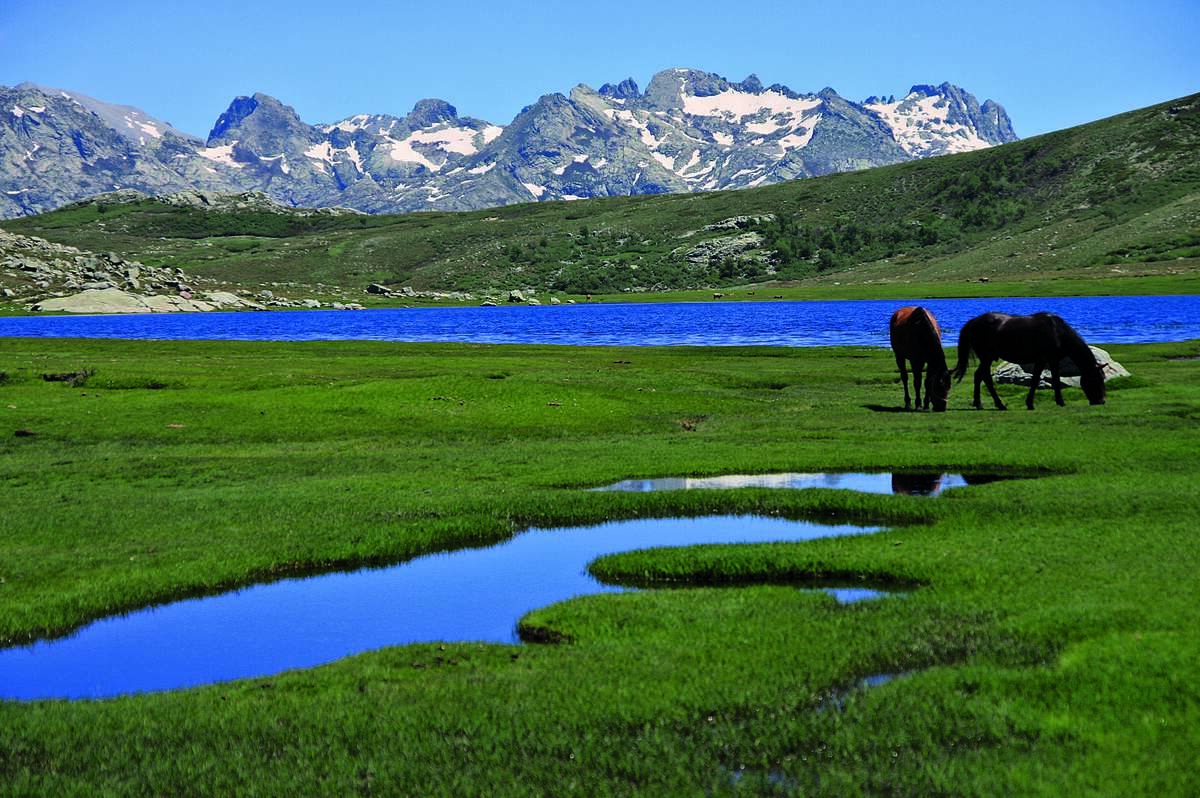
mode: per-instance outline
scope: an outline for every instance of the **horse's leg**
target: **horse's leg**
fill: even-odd
[[[922,386],[922,374],[925,364],[913,359],[912,365],[914,400],[914,408],[918,410],[922,409],[922,398],[921,394]],[[926,406],[928,403],[928,397],[925,398]]]
[[[1027,409],[1034,410],[1034,401],[1035,393],[1040,383],[1041,375],[1046,363],[1035,361],[1032,376],[1030,388],[1026,400]]]
[[[1006,406],[999,397],[994,384],[991,372],[992,360],[982,361],[976,371],[975,377],[976,381],[975,390],[975,407],[982,410],[979,387],[980,381],[985,383],[994,402],[996,408],[1000,410],[1007,410]]]
[[[1052,358],[1049,365],[1051,373],[1051,381],[1054,392],[1056,404],[1061,407],[1065,406],[1065,402],[1062,395],[1062,383],[1060,377],[1060,358]]]
[[[904,390],[904,406],[905,410],[911,409],[911,402],[908,384],[908,377],[907,364],[904,358],[897,353],[895,357],[897,366],[900,372],[902,385]]]

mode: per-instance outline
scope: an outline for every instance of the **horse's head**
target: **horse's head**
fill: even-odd
[[[925,391],[934,412],[944,412],[947,408],[948,398],[952,383],[951,372],[948,368],[936,369],[931,366],[927,373]]]
[[[1081,369],[1080,385],[1091,405],[1101,405],[1105,403],[1106,395],[1105,379],[1102,367],[1096,365],[1094,369]]]

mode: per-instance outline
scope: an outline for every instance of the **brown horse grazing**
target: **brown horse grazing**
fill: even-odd
[[[922,307],[905,306],[894,312],[890,320],[890,340],[904,388],[905,410],[914,407],[910,399],[906,361],[911,362],[913,374],[913,389],[917,408],[921,409],[921,372],[926,371],[924,408],[932,407],[935,412],[945,411],[951,386],[951,378],[942,347],[940,329],[933,315]]]
[[[1104,404],[1106,395],[1103,372],[1084,339],[1060,317],[1052,313],[1042,312],[1027,316],[1015,316],[993,312],[983,314],[967,322],[960,332],[958,361],[954,373],[956,380],[961,381],[966,371],[971,351],[979,358],[979,364],[974,374],[974,407],[981,410],[980,385],[985,382],[997,409],[1007,409],[997,394],[991,373],[991,365],[997,358],[1016,363],[1034,363],[1034,377],[1026,400],[1027,409],[1034,409],[1034,398],[1043,368],[1050,367],[1056,404],[1063,406],[1059,365],[1063,357],[1070,358],[1078,367],[1081,377],[1081,387],[1092,405]]]

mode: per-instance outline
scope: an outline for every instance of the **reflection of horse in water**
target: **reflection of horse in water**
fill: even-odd
[[[942,490],[944,475],[939,473],[893,473],[891,478],[892,494],[923,496],[935,495]]]
[[[1066,356],[1075,363],[1080,373],[1081,387],[1092,405],[1105,403],[1104,373],[1083,338],[1056,314],[1042,312],[1027,316],[1014,316],[995,312],[982,314],[966,323],[960,332],[958,360],[954,373],[955,379],[961,381],[966,371],[971,353],[978,357],[979,364],[974,373],[974,406],[981,410],[980,385],[985,383],[997,409],[1007,409],[996,393],[990,367],[997,358],[1014,363],[1033,363],[1033,379],[1026,400],[1027,409],[1034,409],[1034,397],[1044,368],[1049,367],[1056,404],[1063,406],[1060,360]]]
[[[904,389],[905,409],[915,407],[910,399],[906,361],[911,362],[913,374],[913,387],[916,408],[921,409],[921,371],[926,370],[924,408],[928,409],[931,404],[934,411],[945,411],[951,384],[950,372],[947,365],[941,342],[941,331],[933,315],[922,307],[905,306],[899,309],[891,316],[889,328],[890,340]]]

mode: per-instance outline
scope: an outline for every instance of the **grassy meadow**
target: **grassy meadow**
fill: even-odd
[[[1013,410],[971,410],[968,382],[955,386],[946,414],[905,413],[891,352],[867,348],[608,348],[334,342],[324,343],[0,339],[0,646],[60,635],[115,612],[297,574],[403,561],[423,553],[502,540],[529,528],[636,518],[738,513],[887,526],[886,532],[794,543],[661,549],[603,558],[590,567],[604,579],[652,588],[576,599],[533,611],[520,624],[525,645],[457,643],[389,647],[311,669],[175,692],[93,701],[0,702],[0,795],[851,795],[1192,796],[1200,785],[1200,550],[1195,541],[1200,463],[1200,343],[1106,346],[1134,376],[1110,382],[1108,404],[1092,408],[1075,388],[1058,409],[1047,391],[1032,413],[1023,409],[1022,388],[1001,387]],[[756,489],[641,494],[593,493],[581,489],[637,476],[890,470],[987,472],[1026,477],[948,491],[938,498]],[[904,596],[843,605],[797,586],[882,583],[908,586]],[[42,374],[80,375],[51,383]]]

